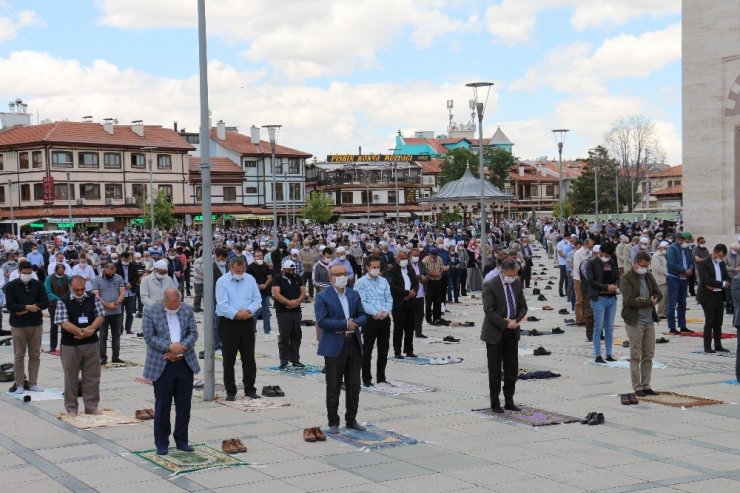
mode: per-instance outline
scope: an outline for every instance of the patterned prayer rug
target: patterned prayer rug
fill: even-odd
[[[402,395],[429,392],[435,392],[437,388],[411,384],[398,381],[388,382],[378,383],[371,387],[364,387],[361,389],[365,390],[389,394],[396,395]]]
[[[80,429],[89,429],[123,425],[138,424],[140,421],[132,417],[127,416],[115,411],[108,409],[104,409],[97,415],[79,414],[75,417],[71,417],[64,413],[59,413],[58,418]]]
[[[505,410],[503,414],[493,412],[490,408],[486,408],[473,410],[473,412],[489,417],[504,421],[514,421],[536,427],[541,426],[579,422],[579,418],[567,415],[563,415],[553,412],[525,405],[519,404],[518,406],[523,410],[516,412]]]
[[[725,402],[717,400],[669,392],[661,392],[655,396],[648,395],[638,398],[642,401],[674,407],[683,408],[721,404]]]
[[[63,399],[63,391],[59,389],[54,388],[50,388],[40,392],[36,392],[26,391],[22,394],[11,393],[9,392],[6,394],[19,400],[23,400],[25,396],[29,396],[31,398],[31,402],[37,401],[59,400]]]
[[[630,361],[627,359],[620,359],[613,362],[605,362],[605,364],[596,363],[592,360],[587,361],[588,364],[592,364],[598,366],[611,368],[630,369]],[[653,360],[653,369],[664,369],[668,366],[658,361]]]
[[[131,361],[124,361],[119,363],[113,362],[109,362],[101,367],[108,370],[114,369],[131,368],[135,367],[139,367],[143,366],[138,363]]]
[[[388,361],[390,361],[402,363],[406,363],[420,365],[430,365],[430,358],[420,356],[416,358],[410,358],[406,357],[403,359],[397,359],[389,355]]]
[[[292,406],[290,402],[286,402],[283,398],[275,398],[263,397],[259,399],[254,399],[246,397],[242,397],[233,401],[226,401],[225,399],[219,398],[215,400],[218,404],[245,412],[250,411],[255,411]]]
[[[685,337],[692,337],[703,338],[703,331],[695,331],[691,333],[681,332],[677,334],[673,334],[669,332],[664,332],[663,335],[677,335]],[[731,339],[736,338],[736,334],[726,333],[721,333],[721,339]]]
[[[366,425],[366,431],[358,431],[350,429],[342,428],[339,434],[331,434],[325,429],[321,429],[327,436],[333,439],[363,450],[373,450],[404,445],[413,445],[418,443],[416,439],[404,436],[394,432],[381,429],[371,425]]]
[[[322,367],[310,364],[306,364],[305,367],[295,367],[290,365],[283,369],[278,366],[273,366],[268,368],[271,372],[296,376],[302,376],[313,375],[322,373]]]
[[[162,456],[156,455],[156,450],[138,451],[132,452],[136,455],[177,475],[198,471],[221,468],[246,466],[248,464],[235,457],[221,452],[204,444],[194,445],[195,452],[184,452],[171,447],[167,455]]]

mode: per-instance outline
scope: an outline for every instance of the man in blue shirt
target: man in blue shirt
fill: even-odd
[[[691,251],[692,233],[684,231],[679,237],[677,241],[668,247],[666,256],[668,297],[667,310],[667,324],[670,332],[674,334],[678,333],[676,322],[678,318],[678,326],[681,332],[694,332],[686,327],[686,302],[689,279],[694,276],[694,259]]]
[[[245,395],[254,399],[259,398],[255,388],[256,366],[254,351],[255,345],[255,324],[254,314],[261,307],[262,299],[255,279],[246,273],[246,261],[243,256],[237,256],[231,262],[229,272],[220,277],[216,283],[216,314],[219,318],[219,332],[222,348],[224,383],[227,394],[226,400],[234,401],[237,392],[234,369],[237,352],[241,355],[244,391]]]
[[[373,348],[377,339],[378,350],[376,378],[378,383],[386,382],[385,371],[390,341],[390,314],[394,305],[388,281],[380,275],[381,271],[381,259],[372,255],[367,262],[367,275],[360,278],[355,285],[355,290],[359,294],[365,312],[368,316],[368,322],[362,327],[363,337],[363,351],[362,374],[363,386],[368,387],[373,386],[371,368]],[[396,358],[404,358],[398,351]]]

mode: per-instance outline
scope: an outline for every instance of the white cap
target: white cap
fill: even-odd
[[[599,253],[601,249],[601,245],[598,245],[598,244],[593,247],[593,252],[595,253]]]
[[[649,242],[649,238],[643,236],[643,237],[640,238],[639,242],[644,244],[648,244]]]
[[[135,253],[134,254],[134,258],[140,258],[142,257],[141,253],[137,252]]]
[[[669,245],[670,244],[666,241],[661,241],[659,245],[660,248],[667,248]]]
[[[165,259],[161,259],[156,261],[154,265],[154,269],[168,270],[168,263]]]
[[[294,262],[293,261],[289,259],[285,259],[282,263],[282,268],[285,269],[289,269],[294,268],[296,267]]]
[[[336,249],[336,253],[340,254],[345,252],[345,248],[341,246],[337,248]]]

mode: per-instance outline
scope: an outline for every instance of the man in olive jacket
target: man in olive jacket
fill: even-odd
[[[640,251],[636,253],[632,268],[621,277],[619,285],[623,300],[622,316],[628,336],[630,347],[630,365],[632,386],[637,396],[656,395],[650,384],[653,357],[655,350],[655,329],[654,323],[659,321],[655,307],[662,298],[661,292],[653,276],[647,271],[651,261],[648,252]]]

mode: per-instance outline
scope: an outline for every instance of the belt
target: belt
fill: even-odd
[[[353,331],[348,331],[346,332],[345,333],[345,337],[348,338],[354,336],[355,332]]]

